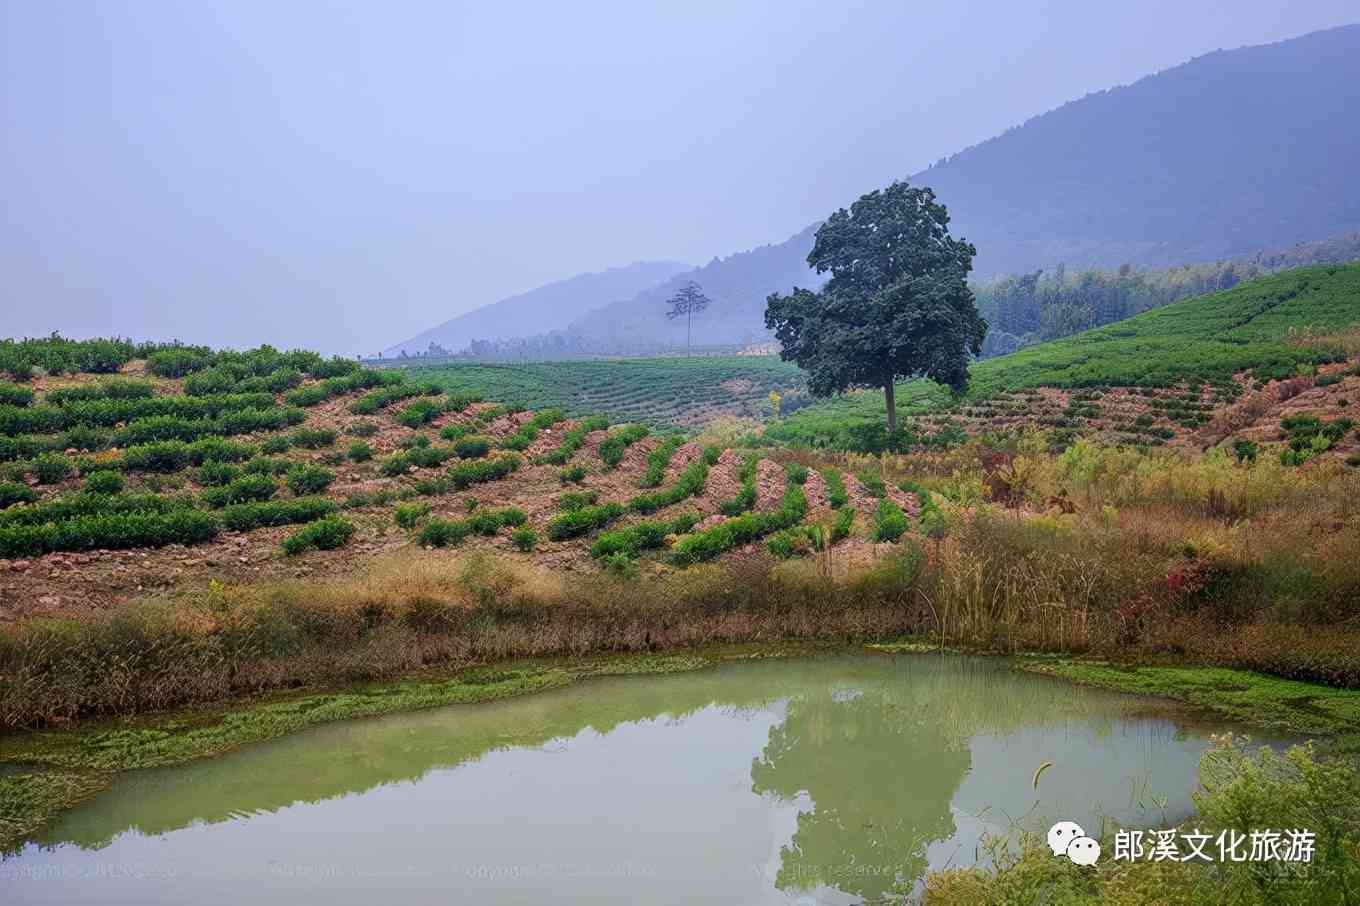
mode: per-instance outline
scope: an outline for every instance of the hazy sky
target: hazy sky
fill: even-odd
[[[247,2],[0,0],[0,335],[107,334],[241,346],[262,343],[368,353],[463,311],[551,280],[646,258],[695,262],[783,239],[859,195],[1072,98],[1152,73],[1213,49],[1268,42],[1360,19],[1354,0],[1141,0],[1137,2],[804,2],[800,0],[685,0],[681,2]]]

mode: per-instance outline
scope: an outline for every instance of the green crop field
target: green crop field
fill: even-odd
[[[437,383],[449,392],[477,394],[487,399],[519,402],[533,408],[557,407],[574,416],[602,412],[617,420],[638,421],[660,426],[695,424],[717,415],[758,415],[772,389],[784,393],[804,386],[803,371],[774,357],[724,356],[542,362],[517,364],[463,364],[411,367],[416,380]]]
[[[1338,356],[1325,348],[1288,343],[1290,331],[1330,332],[1360,322],[1360,264],[1299,268],[1254,280],[1226,290],[1184,300],[1115,323],[974,364],[966,400],[985,400],[1005,392],[1043,386],[1090,388],[1113,386],[1165,387],[1185,383],[1229,384],[1233,374],[1248,369],[1259,379],[1284,377]],[[791,443],[816,446],[839,446],[856,427],[882,423],[884,403],[882,391],[864,391],[825,401],[801,410],[767,430],[767,437]],[[897,411],[904,418],[942,409],[950,403],[948,391],[930,382],[917,380],[897,387]]]

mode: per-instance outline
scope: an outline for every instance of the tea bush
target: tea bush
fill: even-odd
[[[206,488],[200,495],[201,502],[212,508],[219,509],[228,505],[264,501],[273,497],[278,488],[272,477],[260,474],[251,474],[230,481],[222,486]]]
[[[873,539],[879,542],[891,542],[895,541],[910,528],[909,519],[900,507],[889,498],[885,497],[878,504]]]
[[[315,494],[326,489],[335,480],[335,473],[321,466],[310,465],[299,465],[289,469],[286,480],[289,488],[296,496]]]
[[[245,503],[226,506],[221,513],[221,519],[224,526],[233,531],[243,532],[257,528],[310,522],[334,513],[337,508],[335,502],[319,497],[302,497],[291,500]]]
[[[755,478],[758,464],[759,456],[755,454],[747,454],[737,475],[742,485],[734,497],[719,504],[719,512],[727,516],[736,516],[754,507],[757,497]]]
[[[349,433],[357,437],[366,438],[375,435],[378,431],[378,426],[374,423],[370,421],[358,421],[349,426]]]
[[[347,454],[350,460],[356,463],[361,463],[371,460],[373,456],[373,449],[367,442],[360,440],[356,440],[350,444],[347,450]]]
[[[355,530],[353,523],[335,516],[327,516],[309,523],[284,539],[282,545],[284,552],[292,557],[312,548],[328,550],[340,547],[351,538]]]
[[[429,423],[442,413],[443,408],[440,404],[427,400],[420,400],[405,407],[396,413],[395,418],[398,423],[409,428],[416,428]]]
[[[198,470],[198,482],[205,487],[214,487],[226,485],[240,477],[242,469],[234,464],[213,461],[205,463]]]
[[[209,363],[209,353],[205,350],[184,347],[164,349],[153,353],[148,357],[147,364],[150,371],[157,376],[168,378],[180,378],[207,367]]]
[[[620,518],[626,511],[624,507],[617,503],[607,503],[599,505],[587,506],[562,513],[550,520],[547,527],[550,540],[559,541],[591,533]]]
[[[806,497],[801,486],[790,481],[777,511],[765,514],[748,512],[706,529],[680,538],[671,549],[670,561],[675,565],[684,566],[715,558],[733,547],[753,541],[773,532],[796,525],[805,517],[807,508]]]
[[[79,516],[55,522],[0,525],[0,557],[35,556],[54,551],[80,551],[100,549],[120,549],[163,546],[170,543],[193,544],[209,540],[217,534],[220,525],[210,514],[190,509],[175,509],[164,513],[142,511]]]
[[[565,419],[565,415],[561,410],[553,408],[537,412],[531,419],[502,441],[502,447],[510,450],[523,451],[531,445],[543,428],[549,427]]]
[[[0,509],[4,509],[19,503],[32,503],[38,500],[39,495],[26,485],[15,482],[5,481],[0,483]]]
[[[696,513],[686,513],[668,521],[643,521],[627,527],[602,533],[590,548],[592,557],[599,559],[620,554],[629,557],[636,557],[642,550],[663,548],[667,535],[688,533],[700,519]]]
[[[27,407],[34,401],[35,395],[33,390],[10,383],[0,382],[0,404],[18,407]]]
[[[489,438],[473,435],[463,437],[455,443],[453,449],[459,459],[476,459],[486,456],[492,448],[492,442]]]
[[[523,527],[517,529],[511,533],[511,540],[514,546],[519,550],[523,552],[529,552],[533,550],[537,543],[538,537],[537,533],[531,528]]]
[[[427,521],[418,534],[416,539],[419,544],[432,547],[443,547],[453,544],[460,544],[472,530],[470,526],[466,521],[435,518]]]
[[[848,493],[841,473],[836,469],[822,469],[820,473],[823,477],[828,487],[828,503],[834,509],[840,509],[846,506],[849,501]]]
[[[421,502],[398,503],[394,511],[394,520],[399,527],[409,530],[414,528],[430,511],[429,504]]]
[[[624,427],[608,435],[601,443],[599,447],[599,456],[608,468],[614,468],[620,463],[627,447],[649,435],[650,430],[646,425],[634,424]]]
[[[586,491],[584,492],[567,492],[560,495],[557,500],[558,509],[562,511],[570,511],[580,509],[586,506],[594,504],[598,501],[598,491]]]
[[[449,480],[455,489],[462,490],[474,484],[487,482],[503,478],[516,471],[520,465],[520,459],[511,453],[497,458],[462,462],[450,468],[447,474]]]
[[[570,458],[584,443],[586,436],[591,432],[607,428],[609,424],[609,418],[599,415],[594,415],[583,420],[564,435],[562,442],[558,447],[548,453],[536,458],[535,462],[558,465],[564,465]]]
[[[31,461],[29,468],[39,484],[54,484],[59,483],[72,475],[75,470],[74,464],[70,458],[62,454],[53,452],[43,454]]]
[[[578,484],[583,482],[587,476],[586,467],[579,465],[573,465],[561,469],[558,474],[559,481],[563,484],[574,483]]]
[[[663,479],[673,453],[685,442],[682,435],[672,435],[667,438],[656,448],[648,453],[646,470],[638,485],[643,488],[655,487],[659,485]]]
[[[332,429],[301,428],[291,433],[291,442],[294,447],[309,449],[320,449],[333,445],[337,438],[337,433]]]
[[[628,501],[628,508],[637,512],[648,514],[701,493],[704,487],[710,466],[717,461],[719,454],[716,448],[707,448],[702,455],[685,469],[670,488],[658,492],[637,495]]]

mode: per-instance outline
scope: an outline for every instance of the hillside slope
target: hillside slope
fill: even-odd
[[[432,343],[451,351],[460,350],[475,340],[500,340],[526,337],[562,328],[586,311],[634,294],[689,269],[689,265],[673,261],[645,261],[554,282],[482,307],[454,318],[384,350],[384,357],[424,353]]]
[[[957,155],[912,178],[935,188],[948,205],[957,230],[977,245],[979,274],[1014,272],[1058,263],[1113,266],[1125,262],[1148,266],[1216,259],[1356,229],[1360,224],[1360,184],[1354,179],[1353,164],[1360,152],[1360,24],[1271,44],[1210,53],[1136,82],[1076,100]]]
[[[1062,388],[1061,403],[1069,407],[1068,420],[1086,416],[1070,409],[1069,389],[1092,391],[1081,395],[1091,398],[1103,388],[1173,388],[1202,385],[1206,410],[1236,397],[1243,389],[1233,376],[1249,370],[1256,380],[1283,378],[1342,357],[1331,345],[1291,342],[1291,333],[1329,334],[1360,324],[1360,264],[1302,267],[1243,283],[1231,289],[1190,298],[1115,323],[973,364],[968,393],[948,414],[965,414],[975,406],[988,418],[996,407],[981,404],[1023,392],[1001,408],[1025,411],[1041,408],[1036,388]],[[867,437],[884,421],[882,391],[867,391],[835,398],[801,410],[766,432],[771,438],[816,446],[854,446],[860,433]],[[898,387],[898,415],[908,417],[942,412],[951,406],[945,391],[928,381],[912,381]],[[1196,394],[1195,411],[1202,404]]]

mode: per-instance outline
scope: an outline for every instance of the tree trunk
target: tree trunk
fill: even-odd
[[[691,330],[692,324],[692,312],[687,312],[687,356],[692,356]]]
[[[895,434],[896,429],[895,396],[893,383],[890,379],[884,386],[887,424],[889,435]]]

